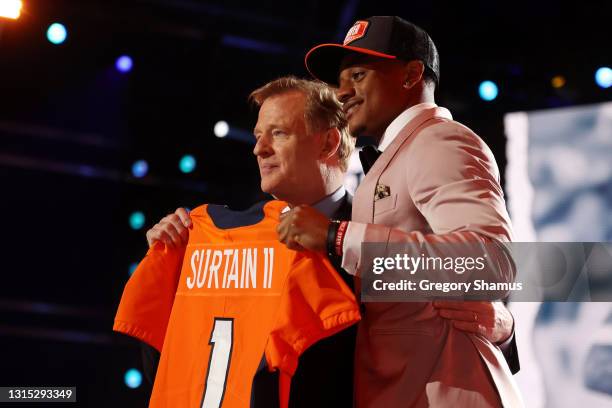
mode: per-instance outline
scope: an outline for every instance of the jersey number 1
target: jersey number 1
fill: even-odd
[[[202,400],[201,408],[220,408],[223,401],[229,369],[231,355],[233,347],[233,319],[227,318],[215,318],[214,324],[209,342],[212,347],[205,384],[205,391]]]

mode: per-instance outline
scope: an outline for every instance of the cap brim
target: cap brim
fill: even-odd
[[[313,77],[329,84],[337,86],[340,67],[343,59],[347,55],[353,53],[359,53],[389,59],[396,59],[396,56],[391,55],[378,52],[363,48],[350,46],[346,46],[339,44],[321,44],[311,49],[305,56],[305,64],[308,71]]]

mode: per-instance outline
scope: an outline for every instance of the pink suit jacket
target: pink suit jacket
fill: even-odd
[[[496,163],[488,146],[468,128],[454,121],[446,108],[434,107],[425,109],[407,124],[377,160],[357,190],[353,201],[352,222],[366,224],[362,242],[452,242],[477,239],[486,242],[512,240],[511,225],[505,206]],[[434,407],[522,407],[523,403],[508,366],[500,350],[483,337],[454,329],[449,321],[439,317],[431,303],[421,302],[392,303],[365,302],[365,312],[358,330],[355,363],[355,399],[357,408]],[[390,196],[374,200],[377,183],[390,187]],[[504,261],[505,254],[490,254]],[[359,253],[358,268],[362,260]]]

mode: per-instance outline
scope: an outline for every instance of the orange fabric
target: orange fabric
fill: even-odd
[[[135,336],[157,347],[160,331],[166,331],[161,358],[150,403],[150,407],[202,407],[206,381],[217,379],[220,389],[211,384],[205,394],[219,394],[225,383],[221,407],[249,407],[253,376],[264,354],[269,370],[279,369],[284,376],[280,389],[281,408],[287,405],[289,388],[286,379],[291,377],[296,369],[299,355],[308,347],[320,339],[329,336],[359,320],[359,309],[353,294],[326,258],[314,254],[291,251],[277,241],[276,227],[285,202],[271,201],[264,206],[265,218],[255,225],[226,229],[218,229],[209,217],[205,206],[194,209],[190,215],[194,224],[185,253],[154,247],[145,258],[125,288],[114,329]],[[169,321],[166,316],[169,303],[169,291],[174,297]],[[228,345],[216,335],[231,339]],[[152,283],[156,280],[161,283],[157,288]]]
[[[141,340],[161,351],[174,299],[185,249],[171,249],[157,242],[148,252],[127,283],[115,319],[113,330],[132,336]]]

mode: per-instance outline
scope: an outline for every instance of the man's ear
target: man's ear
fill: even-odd
[[[412,60],[407,63],[404,67],[404,80],[403,87],[406,89],[410,89],[423,78],[424,69],[424,65],[422,61],[418,60]]]
[[[340,132],[336,127],[330,128],[324,132],[322,132],[322,146],[320,156],[320,158],[325,160],[330,158],[334,156],[338,150],[340,145],[340,141],[341,137]]]

